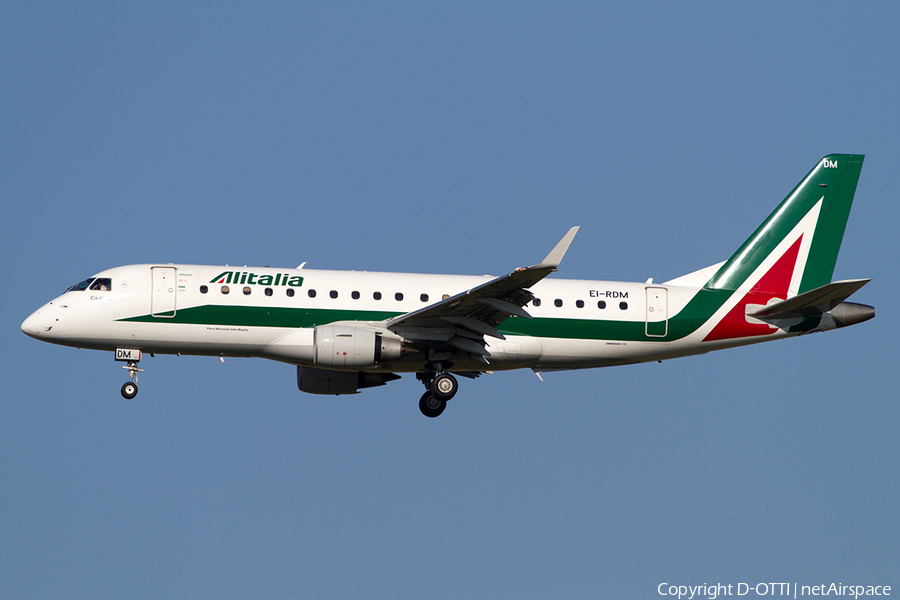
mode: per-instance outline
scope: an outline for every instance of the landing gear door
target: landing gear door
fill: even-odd
[[[646,287],[646,325],[645,332],[648,337],[664,337],[667,332],[667,289],[660,287]]]
[[[174,318],[176,310],[176,291],[177,287],[176,276],[176,269],[173,267],[151,267],[152,278],[151,299],[151,316],[159,318]]]

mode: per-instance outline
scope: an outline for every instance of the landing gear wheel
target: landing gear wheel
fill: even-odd
[[[426,392],[421,398],[419,402],[419,408],[423,415],[430,418],[438,417],[443,412],[446,407],[446,401],[438,399],[431,394],[431,392]]]
[[[138,392],[138,388],[136,383],[132,382],[126,382],[121,389],[121,393],[124,398],[130,400],[136,396]]]
[[[436,398],[443,401],[447,401],[453,398],[458,390],[458,382],[454,376],[448,373],[441,373],[434,378],[430,385],[430,393]]]
[[[122,368],[127,370],[130,376],[131,380],[122,385],[121,392],[122,396],[126,399],[129,400],[133,399],[138,393],[137,380],[137,374],[144,371],[138,367],[138,361],[129,361]]]

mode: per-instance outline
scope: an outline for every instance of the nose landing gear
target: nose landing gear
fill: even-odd
[[[126,362],[127,364],[122,367],[127,370],[130,376],[130,381],[125,383],[121,389],[121,393],[124,398],[130,400],[134,398],[138,393],[137,378],[137,373],[144,371],[137,366],[142,356],[142,351],[138,349],[128,348],[117,348],[115,352],[115,360],[118,362]]]
[[[130,381],[122,385],[121,392],[122,396],[126,399],[131,400],[137,395],[138,391],[137,381],[138,383],[137,374],[139,372],[143,372],[143,369],[137,368],[137,361],[130,361],[121,368],[127,369],[130,375]]]

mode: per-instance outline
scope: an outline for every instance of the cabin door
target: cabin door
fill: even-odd
[[[152,278],[151,299],[151,315],[158,318],[174,318],[176,310],[176,269],[173,267],[151,267]]]
[[[646,287],[646,323],[645,332],[648,337],[664,337],[667,332],[667,289],[660,287]]]

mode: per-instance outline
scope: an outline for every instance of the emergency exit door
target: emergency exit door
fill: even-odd
[[[176,310],[176,269],[173,267],[151,267],[152,278],[151,297],[151,315],[158,318],[174,318]]]
[[[645,334],[649,337],[664,337],[667,332],[667,289],[660,287],[646,287],[646,319]]]

